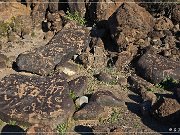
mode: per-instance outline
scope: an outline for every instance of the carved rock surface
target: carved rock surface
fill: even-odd
[[[14,120],[23,123],[48,125],[52,127],[56,127],[58,123],[59,124],[65,122],[68,118],[72,116],[73,112],[75,111],[75,107],[73,101],[69,95],[69,89],[68,84],[62,75],[63,74],[56,74],[50,77],[32,76],[20,75],[12,74],[5,77],[1,80],[0,85],[0,99],[1,97],[0,106],[0,113],[1,119],[5,121]]]
[[[178,61],[174,61],[164,57],[158,54],[156,54],[150,51],[147,51],[139,60],[137,63],[137,70],[140,74],[142,77],[151,82],[156,84],[159,83],[167,77],[170,77],[174,79],[179,80],[180,78],[180,63]]]
[[[82,26],[72,26],[71,24],[67,24],[64,28],[53,37],[49,43],[44,46],[38,48],[31,52],[28,52],[24,54],[20,54],[16,60],[19,70],[22,70],[35,73],[42,75],[46,75],[53,71],[56,65],[60,63],[64,63],[71,59],[74,54],[81,52],[81,50],[87,46],[88,46],[90,40],[88,30]]]

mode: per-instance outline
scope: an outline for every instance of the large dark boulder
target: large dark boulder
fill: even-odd
[[[166,124],[171,124],[171,125],[173,124],[178,126],[180,123],[180,105],[176,99],[168,98],[163,98],[158,101],[158,102],[153,105],[152,110],[151,112],[154,117],[158,120]]]
[[[145,9],[134,3],[123,3],[116,11],[108,20],[111,36],[119,47],[120,50],[126,50],[126,49],[129,44],[139,40],[139,39],[143,39],[147,37],[147,35],[152,29],[154,25],[154,21],[153,18],[150,13],[145,10]]]
[[[81,52],[82,49],[87,47],[89,44],[90,39],[89,35],[89,31],[84,27],[82,26],[78,26],[72,22],[66,25],[62,30],[55,35],[49,43],[44,46],[38,48],[31,52],[24,53],[19,55],[16,61],[17,65],[20,71],[21,70],[36,73],[42,75],[46,75],[53,71],[54,71],[55,66],[58,64],[62,64],[71,59],[74,54]]]
[[[180,78],[180,62],[171,60],[158,54],[153,53],[153,50],[149,50],[138,60],[137,64],[137,68],[136,68],[140,75],[147,80],[155,84],[159,83],[168,77],[170,77],[176,80],[179,80]]]
[[[75,107],[72,99],[69,95],[69,87],[67,82],[61,74],[56,74],[50,77],[32,76],[20,75],[14,74],[4,77],[0,82],[0,119],[7,122],[14,120],[23,124],[38,124],[47,125],[53,128],[62,123],[72,116],[73,112],[75,111]]]

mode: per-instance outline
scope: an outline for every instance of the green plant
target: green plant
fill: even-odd
[[[86,22],[85,18],[80,16],[80,15],[76,10],[74,13],[70,13],[69,10],[65,13],[67,14],[65,17],[70,20],[73,20],[84,26],[86,23]]]
[[[31,37],[35,37],[36,36],[34,30],[31,34]]]
[[[17,122],[12,120],[12,122],[10,119],[9,124],[12,125],[16,125],[17,123]]]
[[[60,135],[65,135],[67,130],[68,126],[67,122],[60,124],[57,126],[57,130]]]
[[[101,118],[99,118],[99,122],[102,124],[108,123],[113,124],[118,122],[120,118],[121,114],[120,116],[120,111],[116,110],[118,109],[112,108],[112,112],[109,117],[105,119]]]
[[[77,97],[74,91],[72,90],[70,90],[69,95],[74,101]]]
[[[0,119],[0,127],[3,126],[4,122]]]

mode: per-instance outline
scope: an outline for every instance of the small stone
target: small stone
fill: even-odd
[[[7,67],[5,62],[3,61],[4,62],[0,62],[0,69],[6,68]]]
[[[128,85],[127,84],[127,79],[126,78],[121,76],[121,77],[118,78],[118,81],[119,85],[124,86]]]
[[[69,61],[63,64],[61,64],[61,63],[56,66],[55,70],[60,71],[58,72],[63,72],[65,74],[69,76],[73,76],[74,75],[78,72],[79,68],[78,70],[78,65],[77,65],[74,63]]]
[[[162,44],[162,40],[161,42],[160,38],[156,38],[158,39],[152,39],[151,42],[152,45],[159,46]]]
[[[111,77],[112,76],[107,73],[101,71],[98,75],[95,75],[99,81],[104,81],[102,82],[109,83],[117,81],[115,79]]]
[[[87,96],[83,96],[77,99],[76,100],[75,102],[76,106],[82,106],[83,104],[87,104],[88,102],[88,97]]]
[[[167,57],[171,56],[171,54],[170,50],[164,50],[163,53],[163,55]]]

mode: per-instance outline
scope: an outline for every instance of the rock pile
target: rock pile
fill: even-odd
[[[28,0],[22,1],[18,0],[14,0],[10,3],[0,0],[0,38],[2,39],[0,43],[0,74],[8,70],[13,70],[13,74],[10,73],[0,80],[0,119],[7,122],[14,120],[20,123],[25,123],[32,126],[27,129],[27,135],[31,132],[48,132],[54,131],[59,124],[63,124],[73,117],[75,121],[90,120],[97,120],[101,125],[93,129],[96,131],[104,131],[109,133],[120,129],[118,128],[109,128],[109,130],[103,128],[100,122],[100,118],[110,116],[109,112],[116,108],[121,109],[125,107],[130,111],[132,107],[129,107],[130,96],[126,96],[127,104],[117,93],[121,93],[122,89],[130,89],[141,98],[137,107],[142,113],[138,115],[142,118],[154,118],[158,121],[171,125],[179,126],[180,112],[180,52],[180,5],[176,3],[170,5],[166,3],[152,3],[148,5],[142,0],[129,1],[123,0],[112,1],[110,0],[92,0],[78,1],[66,0],[62,2],[58,2],[55,0]],[[35,34],[39,40],[38,44],[47,41],[46,45],[41,45],[27,49]],[[16,45],[21,45],[22,53],[12,52]],[[117,116],[117,112],[113,112],[113,116],[111,116],[111,123],[114,119],[121,120]],[[94,82],[98,85],[95,89]],[[157,9],[153,9],[154,5]],[[23,49],[29,51],[22,51]],[[115,73],[112,69],[115,69]]]

